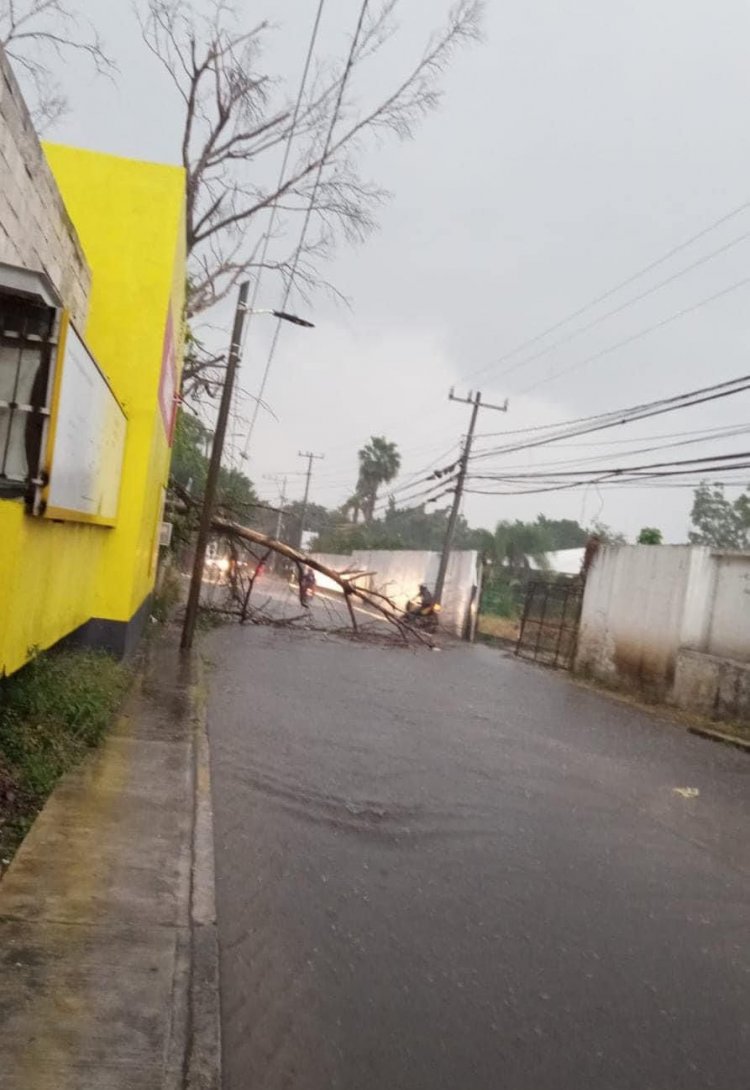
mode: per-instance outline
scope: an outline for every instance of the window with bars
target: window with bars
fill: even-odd
[[[46,421],[49,416],[49,382],[57,314],[54,308],[16,295],[0,293],[0,498],[27,495],[39,480]]]

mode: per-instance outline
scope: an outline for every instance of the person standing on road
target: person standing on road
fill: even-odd
[[[315,576],[313,571],[307,566],[303,571],[300,578],[299,589],[300,604],[306,608],[310,608],[310,601],[313,597],[315,585]]]

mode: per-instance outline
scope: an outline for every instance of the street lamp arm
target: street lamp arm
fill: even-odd
[[[264,308],[244,308],[245,313],[251,315],[271,315],[280,319],[305,328],[315,328],[314,323],[295,315],[285,312],[277,310]]]
[[[306,328],[314,328],[314,323],[295,315],[290,314],[286,312],[273,310],[273,313],[275,317]]]

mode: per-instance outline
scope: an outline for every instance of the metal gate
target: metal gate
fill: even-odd
[[[535,581],[528,584],[518,641],[516,647],[516,655],[559,668],[570,669],[574,661],[584,586],[578,581],[551,582],[547,581]]]

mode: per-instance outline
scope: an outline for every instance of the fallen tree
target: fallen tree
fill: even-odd
[[[225,518],[215,516],[210,524],[216,534],[226,539],[231,555],[238,542],[245,543],[250,553],[258,563],[265,563],[272,553],[280,556],[293,565],[300,582],[306,567],[328,578],[340,588],[349,614],[352,629],[357,636],[362,632],[362,626],[356,615],[353,600],[360,602],[379,616],[394,628],[404,643],[415,641],[430,647],[435,646],[430,637],[405,620],[402,612],[389,597],[375,590],[357,586],[355,581],[362,577],[362,573],[339,572],[284,542]],[[235,564],[233,577],[230,564],[230,585],[237,608],[234,612],[239,616],[241,623],[251,618],[250,600],[255,584],[258,569],[243,583],[238,576],[239,566]]]
[[[249,621],[279,625],[289,625],[308,616],[307,609],[298,617],[280,619],[272,617],[267,611],[251,606],[250,600],[254,590],[260,564],[264,566],[272,554],[281,557],[295,568],[300,585],[305,567],[327,577],[339,587],[346,603],[352,631],[358,636],[363,635],[363,624],[356,616],[353,599],[363,604],[391,626],[404,644],[414,642],[432,648],[436,646],[430,636],[409,623],[393,600],[383,593],[356,585],[356,580],[370,573],[337,571],[298,549],[265,533],[245,526],[221,513],[221,507],[211,520],[211,527],[215,535],[226,540],[230,561],[227,581],[232,607],[213,608],[214,612],[237,616],[241,624]],[[196,511],[203,501],[173,480],[169,483],[171,489],[188,511]],[[238,547],[243,548],[254,560],[256,565],[251,574],[243,578]]]

